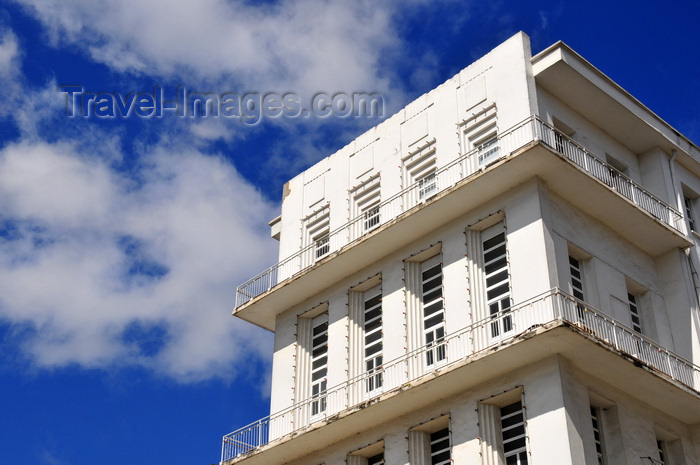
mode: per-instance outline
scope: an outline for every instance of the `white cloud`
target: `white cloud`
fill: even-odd
[[[0,318],[15,324],[34,328],[23,347],[39,366],[59,366],[74,363],[89,367],[138,364],[183,380],[215,376],[231,376],[236,361],[247,351],[260,352],[270,338],[229,316],[234,296],[233,282],[245,280],[251,272],[272,261],[274,247],[267,235],[266,222],[274,216],[274,209],[224,159],[162,145],[144,154],[137,184],[113,171],[105,161],[88,157],[72,144],[23,142],[7,146],[0,154],[0,200],[4,232],[0,239]]]
[[[0,38],[0,74],[4,77],[16,74],[17,71],[19,51],[16,36],[10,31],[1,31],[2,35]]]
[[[197,149],[232,132],[231,125],[217,121],[160,121],[155,131],[162,142],[152,146],[133,144],[140,149],[134,173],[115,170],[123,156],[120,142],[130,134],[103,131],[90,120],[59,118],[65,98],[52,83],[41,89],[29,89],[24,83],[19,64],[21,53],[14,33],[0,33],[0,64],[8,64],[7,109],[22,136],[0,151],[0,319],[20,329],[22,348],[38,367],[52,367],[78,364],[85,367],[140,366],[183,380],[233,375],[252,352],[269,358],[270,335],[230,316],[236,284],[274,261],[275,248],[266,224],[278,211],[225,160]],[[115,70],[196,86],[212,85],[215,92],[292,91],[307,99],[315,92],[364,91],[397,92],[380,70],[383,48],[398,45],[392,17],[403,4],[398,2],[301,0],[283,0],[259,7],[245,0],[155,1],[25,0],[26,7],[42,22],[55,46],[78,48]],[[41,137],[50,133],[51,143]]]
[[[397,4],[363,0],[352,2],[333,2],[325,0],[287,0],[261,5],[241,0],[202,0],[197,2],[164,0],[143,1],[137,0],[111,1],[75,0],[24,0],[24,4],[42,21],[55,45],[68,43],[85,49],[95,61],[104,63],[116,70],[140,73],[155,76],[177,76],[206,82],[251,85],[258,91],[292,90],[307,95],[317,92],[388,90],[390,86],[388,79],[377,74],[382,50],[397,41],[391,22],[392,13]]]
[[[4,29],[0,26],[0,82],[2,82],[2,86],[0,86],[0,117],[9,116],[16,107],[20,96],[17,91],[21,88],[20,75],[20,52],[16,36],[12,31]]]

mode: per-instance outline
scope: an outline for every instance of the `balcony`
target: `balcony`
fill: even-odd
[[[313,243],[237,287],[236,294],[236,315],[273,331],[275,315],[296,301],[295,284],[307,291],[318,290],[347,275],[349,264],[365,263],[365,257],[388,253],[430,231],[426,225],[434,229],[493,197],[532,177],[538,177],[546,182],[550,189],[585,212],[598,219],[651,255],[656,256],[675,247],[688,247],[692,244],[684,237],[682,216],[678,211],[562,133],[533,115],[514,127],[501,133],[498,138],[461,156],[435,172],[429,196],[425,195],[426,187],[418,182],[378,204],[371,228],[364,227],[367,220],[362,214],[327,235],[327,253],[318,258]],[[273,288],[284,291],[275,299],[266,299],[266,315],[245,308],[268,295]],[[313,269],[324,269],[312,279],[299,279]],[[435,204],[442,208],[423,208]]]
[[[292,460],[291,454],[308,449],[290,444],[309,432],[309,446],[332,441],[334,433],[348,435],[366,429],[368,414],[375,423],[385,415],[389,417],[408,405],[417,408],[446,397],[473,384],[507,372],[553,354],[561,354],[581,368],[615,386],[626,389],[630,386],[645,386],[635,390],[635,395],[691,423],[700,421],[700,409],[692,406],[698,403],[670,402],[680,396],[690,396],[696,399],[700,388],[700,368],[587,304],[557,289],[552,290],[514,306],[508,311],[472,324],[434,344],[429,344],[381,366],[379,372],[366,373],[224,436],[221,463],[249,457],[248,464],[261,463],[281,463],[281,458]],[[380,375],[383,389],[366,393],[368,384]],[[311,418],[311,410],[320,404],[325,405],[322,417]],[[443,360],[428,366],[428,360]],[[669,395],[669,383],[676,389]],[[427,389],[412,389],[422,386]]]

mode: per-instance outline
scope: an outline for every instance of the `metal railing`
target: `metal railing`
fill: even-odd
[[[478,147],[461,156],[435,172],[435,188],[427,195],[424,187],[418,181],[376,206],[379,212],[376,221],[368,229],[363,213],[330,232],[328,238],[329,253],[335,252],[381,225],[393,220],[417,205],[452,187],[496,161],[507,157],[531,142],[540,141],[656,218],[682,233],[682,216],[678,211],[559,131],[534,115],[519,124],[503,132],[485,148]],[[237,287],[236,308],[266,292],[279,283],[312,266],[323,257],[316,258],[314,244],[307,246]]]
[[[224,436],[222,447],[222,463],[251,452],[270,442],[367,401],[400,389],[407,383],[419,380],[435,372],[460,363],[465,363],[465,359],[504,344],[524,334],[535,332],[540,327],[558,323],[568,323],[605,344],[666,375],[677,382],[697,391],[700,387],[700,367],[669,351],[664,347],[581,301],[556,288],[519,304],[500,314],[483,319],[456,332],[435,343],[429,344],[382,365],[379,371],[368,372],[327,390]],[[381,388],[366,392],[370,385],[375,387],[381,373]],[[325,406],[320,414],[312,415],[320,405]]]

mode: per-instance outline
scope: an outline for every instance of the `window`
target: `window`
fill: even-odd
[[[445,465],[451,463],[451,445],[449,428],[445,428],[430,434],[430,451],[431,465]]]
[[[330,251],[329,235],[326,233],[314,239],[315,247],[315,256],[317,259],[323,257]]]
[[[418,180],[419,186],[419,200],[424,200],[428,198],[437,193],[437,180],[435,174],[435,172],[431,172],[422,178]]]
[[[508,465],[528,465],[528,460],[525,409],[523,403],[523,390],[518,387],[483,400],[479,403],[477,408],[479,425],[481,454],[484,459],[484,463],[496,463]]]
[[[527,465],[528,461],[527,457],[526,444],[525,424],[523,408],[521,400],[500,409],[501,421],[501,428],[504,456],[506,465]]]
[[[379,210],[379,205],[373,206],[363,212],[364,224],[364,229],[369,230],[373,228],[378,225],[380,221]]]
[[[312,245],[312,256],[311,263],[327,255],[330,251],[330,238],[329,234],[330,230],[330,220],[329,208],[326,207],[315,213],[306,219],[307,243]]]
[[[629,176],[629,169],[627,165],[621,161],[611,155],[606,153],[605,155],[605,159],[608,164],[618,172],[626,176]]]
[[[451,451],[451,438],[449,426],[449,415],[443,415],[411,429],[408,436],[409,444],[409,460],[412,465],[443,465],[450,464],[452,460]]]
[[[445,360],[446,356],[444,341],[445,332],[443,300],[442,281],[442,264],[440,261],[440,256],[437,255],[432,258],[421,263],[421,304],[422,308],[424,340],[426,345],[426,366],[433,366],[437,363]]]
[[[495,339],[506,337],[514,331],[514,321],[511,312],[512,301],[509,269],[506,226],[503,211],[497,211],[483,220],[465,229],[467,266],[470,279],[471,292],[474,296],[475,300],[472,305],[474,321],[490,320],[489,324],[479,326],[480,335],[475,339],[480,344],[490,344]]]
[[[605,155],[605,159],[608,165],[608,172],[609,176],[603,181],[608,185],[629,199],[634,201],[634,196],[632,184],[627,179],[629,176],[629,168],[625,163],[606,153]]]
[[[667,465],[666,456],[667,455],[665,451],[666,450],[666,446],[665,441],[659,440],[656,441],[657,445],[657,448],[659,457],[659,461],[661,465]]]
[[[605,465],[602,430],[600,418],[600,409],[592,405],[591,404],[590,409],[593,431],[594,440],[597,460],[598,465]]]
[[[688,463],[686,459],[686,452],[683,446],[683,440],[669,431],[656,429],[656,454],[652,453],[648,462],[660,465],[684,465]],[[655,457],[658,453],[658,458]]]
[[[328,302],[322,302],[302,314],[298,315],[296,327],[296,352],[294,369],[295,375],[293,392],[295,401],[300,407],[294,410],[292,421],[295,427],[302,427],[326,414],[327,403],[328,347],[328,315],[329,307]],[[288,425],[280,425],[279,431],[289,432]]]
[[[405,188],[412,186],[416,186],[407,192],[406,197],[406,207],[410,207],[424,201],[437,194],[438,190],[435,139],[433,139],[409,153],[407,157],[403,158],[404,167],[403,172],[404,178],[403,183]]]
[[[374,228],[380,224],[380,186],[379,177],[376,176],[355,189],[351,193],[352,204],[350,213],[351,219],[356,218],[354,229],[354,237],[359,237],[364,233]]]
[[[348,454],[346,461],[348,465],[382,465],[385,463],[384,454],[384,444],[382,440],[378,442]]]
[[[349,405],[355,405],[380,393],[385,383],[383,369],[383,320],[382,297],[382,275],[378,274],[350,288],[348,294],[348,361],[347,372],[348,378],[351,382],[348,388],[348,399]]]
[[[478,168],[489,164],[499,159],[500,155],[500,150],[497,135],[497,108],[494,104],[483,108],[461,123],[463,135],[463,148],[468,152],[475,152],[476,166],[473,168]]]
[[[312,396],[311,411],[311,417],[324,413],[326,409],[326,399],[325,394],[327,387],[327,375],[328,361],[327,357],[328,349],[328,313],[320,315],[312,320],[312,340],[311,363],[311,392]]]
[[[696,231],[693,210],[693,200],[685,195],[683,199],[684,201],[684,211],[688,225],[690,231]]]
[[[635,331],[639,333],[643,333],[642,328],[642,324],[640,316],[637,297],[633,294],[628,292],[628,302],[631,320],[632,328]]]
[[[566,137],[561,133],[557,131],[556,131],[554,135],[555,139],[555,150],[561,153],[564,153],[564,149],[566,140]]]
[[[567,150],[567,146],[572,146],[568,139],[572,137],[575,133],[574,129],[570,127],[556,118],[553,118],[553,125],[555,129],[554,134],[554,146],[555,150],[568,156],[570,154],[566,152],[572,152],[572,150]]]
[[[484,268],[486,287],[487,305],[490,316],[494,320],[491,324],[491,337],[497,337],[512,330],[512,318],[508,314],[511,305],[509,277],[506,244],[506,236],[502,222],[482,232]]]
[[[366,382],[366,392],[370,393],[381,388],[383,384],[383,376],[382,369],[383,357],[382,352],[383,348],[382,317],[381,289],[379,285],[374,288],[369,290],[364,293],[364,358],[366,371],[368,375]]]
[[[498,144],[498,140],[494,135],[491,139],[481,144],[477,147],[478,151],[478,157],[479,165],[484,165],[496,160],[499,158],[500,149]]]
[[[582,301],[585,300],[584,297],[583,278],[581,269],[581,265],[578,259],[571,256],[569,256],[570,271],[571,279],[572,293],[574,297]]]
[[[585,297],[583,283],[583,275],[580,261],[572,256],[569,256],[571,290],[574,297],[580,301],[584,301]],[[585,306],[579,302],[576,304],[578,320],[583,320],[585,313]]]

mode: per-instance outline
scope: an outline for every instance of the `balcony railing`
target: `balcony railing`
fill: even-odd
[[[334,252],[390,221],[419,204],[452,187],[496,161],[509,156],[531,142],[540,141],[602,182],[657,219],[677,230],[682,232],[682,216],[678,211],[559,131],[534,115],[501,134],[498,138],[461,156],[435,172],[435,178],[428,196],[424,185],[419,181],[380,203],[377,208],[376,222],[368,229],[363,213],[329,233],[327,246],[329,254]],[[279,283],[311,267],[319,260],[315,254],[315,244],[311,244],[237,287],[236,302],[237,307],[266,292]]]
[[[700,368],[587,304],[557,289],[555,289],[512,307],[507,311],[472,324],[446,337],[438,343],[429,344],[382,365],[379,372],[373,371],[349,380],[280,412],[275,413],[229,434],[223,437],[222,463],[251,452],[274,440],[297,431],[313,423],[390,392],[398,390],[408,382],[419,380],[438,369],[443,370],[472,356],[506,343],[524,334],[536,331],[539,327],[554,323],[567,323],[576,327],[605,344],[666,375],[675,381],[696,391],[700,389]],[[376,381],[380,373],[382,387],[367,393],[370,378]],[[325,413],[312,416],[312,409],[323,401]]]

